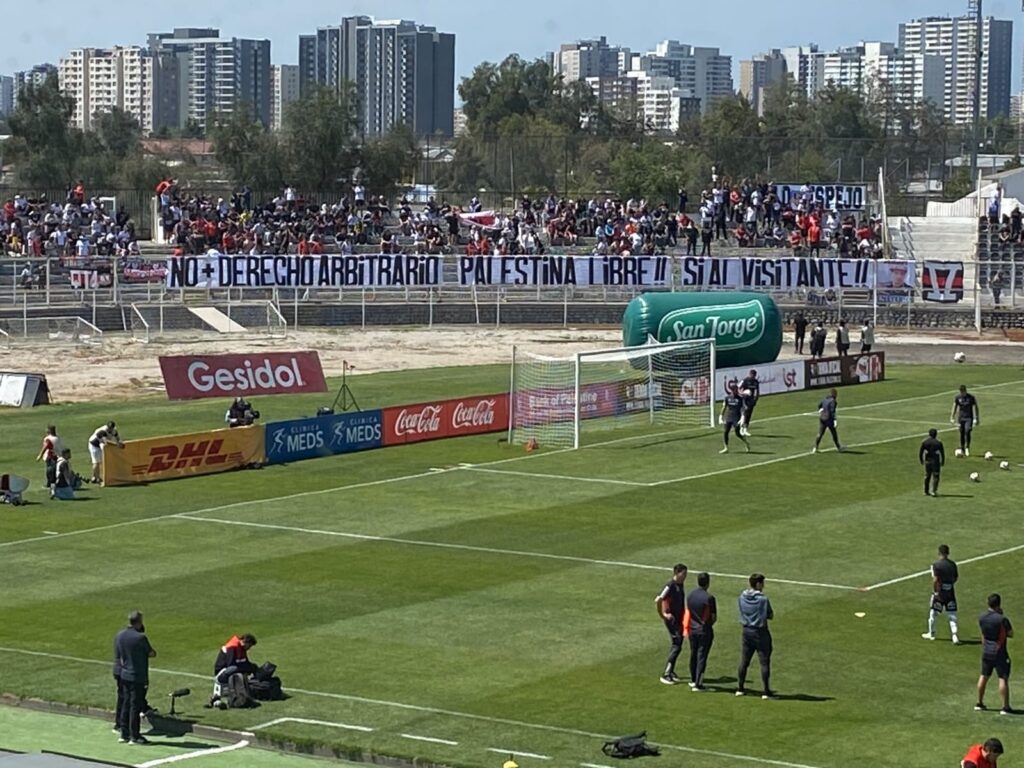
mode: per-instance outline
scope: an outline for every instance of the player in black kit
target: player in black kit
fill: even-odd
[[[941,468],[945,461],[944,445],[937,437],[938,431],[934,428],[929,430],[928,437],[922,443],[919,450],[919,461],[925,468],[924,495],[938,496],[937,491],[939,485]],[[929,493],[929,485],[931,485],[931,490]]]
[[[741,417],[741,433],[745,436],[749,436],[749,426],[751,422],[752,414],[759,398],[759,392],[760,382],[758,379],[756,370],[751,369],[747,377],[744,378],[740,386],[740,392],[743,402]]]
[[[921,634],[924,639],[935,640],[935,624],[938,614],[945,611],[947,615],[954,645],[959,645],[958,630],[957,604],[955,590],[955,585],[958,579],[958,571],[956,563],[949,558],[949,545],[942,544],[938,548],[939,559],[932,564],[931,571],[933,578],[933,591],[928,620],[928,632]]]
[[[722,410],[719,419],[724,426],[723,435],[724,446],[720,453],[729,453],[729,444],[730,432],[735,432],[736,436],[743,442],[749,454],[751,448],[749,442],[740,429],[743,400],[739,393],[736,381],[731,381],[728,385],[728,390],[723,402]]]
[[[659,681],[667,685],[675,685],[678,679],[674,669],[683,644],[683,621],[685,605],[685,593],[683,587],[688,570],[685,564],[679,563],[674,566],[672,578],[668,581],[655,599],[656,607],[670,636],[670,649],[665,668]]]
[[[970,457],[971,436],[973,427],[980,426],[980,412],[977,401],[973,394],[968,393],[965,385],[960,385],[959,394],[955,397],[950,419],[950,423],[959,424],[960,446],[964,456]]]

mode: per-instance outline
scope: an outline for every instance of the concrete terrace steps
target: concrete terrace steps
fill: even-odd
[[[893,246],[898,256],[921,261],[928,259],[955,260],[969,260],[974,258],[977,250],[979,221],[973,217],[892,217],[888,221]]]

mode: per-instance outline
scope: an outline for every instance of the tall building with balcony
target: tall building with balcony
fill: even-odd
[[[183,128],[191,120],[204,129],[213,115],[232,113],[239,103],[248,103],[257,119],[267,127],[271,125],[271,43],[265,39],[222,38],[216,28],[178,28],[169,33],[149,34],[149,50],[154,60],[156,127]]]
[[[566,82],[599,78],[614,78],[622,72],[624,63],[628,64],[630,53],[628,49],[608,45],[606,38],[603,36],[595,40],[587,40],[561,45],[558,51],[553,54],[552,69],[554,74],[562,76]]]
[[[945,64],[943,105],[946,118],[961,125],[972,121],[975,71],[975,49],[979,31],[976,19],[971,15],[956,18],[928,17],[899,24],[899,49],[906,53],[932,54],[944,57]],[[1011,86],[1012,40],[1012,21],[987,17],[982,20],[980,33],[982,46],[980,101],[982,116],[990,118],[1009,114]]]
[[[282,128],[285,113],[289,104],[298,100],[300,94],[298,65],[284,64],[276,64],[271,67],[271,129],[276,131]]]
[[[153,130],[153,76],[152,61],[140,46],[118,46],[110,49],[88,48],[73,49],[59,62],[58,77],[61,91],[74,99],[75,105],[71,123],[82,130],[93,129],[96,118],[115,109],[121,109],[135,118],[144,133]]]
[[[19,93],[29,85],[36,86],[40,86],[52,75],[57,76],[58,70],[55,65],[48,63],[44,63],[35,66],[28,70],[20,71],[15,72],[13,76],[13,108],[17,107]]]
[[[365,16],[343,18],[340,25],[320,28],[315,34],[299,36],[299,81],[302,94],[317,85],[337,89],[346,81],[353,83],[359,107],[359,125],[361,133],[371,136],[384,134],[401,124],[407,125],[419,136],[441,135],[451,138],[454,128],[453,123],[455,80],[454,52],[456,36],[407,20],[377,21]]]
[[[675,87],[691,98],[699,99],[702,112],[706,113],[717,101],[734,96],[731,56],[722,55],[718,48],[702,47],[683,44],[673,40],[666,40],[658,44],[649,54],[632,54],[630,71],[645,72],[652,76],[666,76],[672,78]]]
[[[14,105],[14,80],[12,76],[0,76],[0,116],[6,117],[13,111]]]

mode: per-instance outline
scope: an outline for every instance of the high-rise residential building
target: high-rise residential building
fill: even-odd
[[[941,108],[944,96],[945,58],[936,54],[907,53],[900,51],[892,43],[864,42],[863,46],[863,62],[864,86],[884,87],[894,101],[908,105],[914,105],[929,101]]]
[[[271,121],[271,43],[267,39],[221,38],[218,28],[177,28],[170,33],[149,34],[149,49],[154,59],[156,128],[165,126],[183,128],[191,120],[204,129],[212,115],[232,113],[238,103],[248,103],[257,119],[269,128]]]
[[[787,74],[787,60],[779,49],[774,49],[758,55],[749,60],[740,61],[740,92],[751,104],[759,116],[764,114],[765,94],[768,88],[783,81]]]
[[[286,109],[288,105],[298,100],[300,92],[299,83],[299,65],[285,64],[276,64],[271,67],[271,130],[281,130]]]
[[[44,63],[35,66],[28,70],[15,72],[13,76],[13,104],[16,109],[19,93],[26,87],[30,85],[37,86],[41,85],[52,75],[57,76],[57,67],[49,63]]]
[[[73,125],[84,130],[93,129],[95,118],[116,108],[125,111],[137,120],[142,130],[147,133],[153,129],[153,75],[152,60],[140,46],[118,46],[110,49],[85,48],[73,49],[58,64],[58,77],[61,91],[74,99],[75,106],[72,118]]]
[[[973,112],[975,65],[975,50],[978,32],[977,20],[972,15],[957,18],[929,17],[899,24],[899,49],[905,53],[936,54],[944,57],[945,62],[943,107],[946,117],[955,123],[971,123]],[[1010,105],[1012,46],[1012,21],[983,18],[980,32],[982,47],[980,102],[982,116],[992,117],[1008,114]]]
[[[683,44],[673,40],[667,40],[658,44],[653,51],[646,54],[633,54],[631,58],[631,71],[671,77],[679,89],[689,98],[699,98],[702,112],[706,113],[717,101],[734,95],[731,58],[721,54],[718,48],[700,47]]]
[[[586,40],[562,45],[558,51],[553,54],[552,70],[555,75],[561,75],[566,82],[596,78],[614,78],[620,74],[623,60],[628,62],[630,53],[628,49],[608,45],[606,38],[603,36],[595,40]]]
[[[409,126],[419,137],[440,134],[447,137],[453,136],[455,77],[454,56],[455,36],[408,20],[375,21],[369,17],[345,17],[339,26],[319,28],[315,34],[299,36],[299,73],[300,89],[303,93],[317,85],[338,89],[344,81],[353,83],[358,101],[360,130],[365,135],[381,135],[402,124]]]
[[[845,88],[859,92],[862,88],[864,77],[864,46],[850,46],[821,54],[821,70],[822,86],[830,85],[839,88]]]
[[[805,46],[788,47],[781,49],[780,53],[785,61],[787,74],[807,94],[808,98],[813,98],[823,83],[823,59],[817,45],[811,44]]]
[[[0,115],[5,117],[13,111],[14,107],[14,80],[12,76],[0,76]]]

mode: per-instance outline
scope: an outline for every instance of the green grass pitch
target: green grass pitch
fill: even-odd
[[[658,765],[847,767],[853,765],[952,766],[970,743],[998,735],[1015,761],[1024,751],[1024,718],[972,712],[979,661],[977,620],[989,592],[1000,591],[1010,620],[1024,627],[1024,528],[1020,521],[1024,475],[1024,371],[1017,366],[891,366],[891,381],[840,390],[838,430],[852,452],[811,455],[820,391],[763,398],[752,431],[753,454],[718,455],[719,431],[600,433],[581,451],[523,453],[491,434],[128,489],[89,488],[75,504],[44,501],[41,464],[32,463],[47,422],[55,422],[85,472],[87,435],[112,417],[126,439],[219,426],[225,402],[169,403],[157,397],[1,413],[0,471],[29,475],[35,484],[25,508],[0,507],[0,692],[111,707],[110,640],[130,609],[141,608],[158,654],[150,698],[164,709],[171,689],[190,686],[184,710],[198,721],[290,739],[468,766],[495,766],[515,751],[521,766],[608,765],[599,748],[605,737],[643,730],[664,750]],[[721,613],[708,673],[713,691],[701,695],[657,682],[669,643],[652,601],[677,560],[713,576]],[[202,710],[217,647],[240,630],[259,637],[255,659],[275,661],[291,698],[252,711]],[[775,611],[774,701],[733,697],[740,639],[734,602],[747,573],[764,571]],[[364,408],[500,390],[508,380],[501,366],[360,376],[353,385]],[[977,393],[982,417],[971,459],[954,460],[955,432],[943,432],[949,456],[938,499],[923,496],[916,448],[930,426],[948,430],[952,396],[961,382]],[[942,542],[960,563],[961,647],[952,647],[944,617],[934,644],[922,640],[930,591],[925,572]],[[265,420],[311,415],[325,397],[257,398]]]

